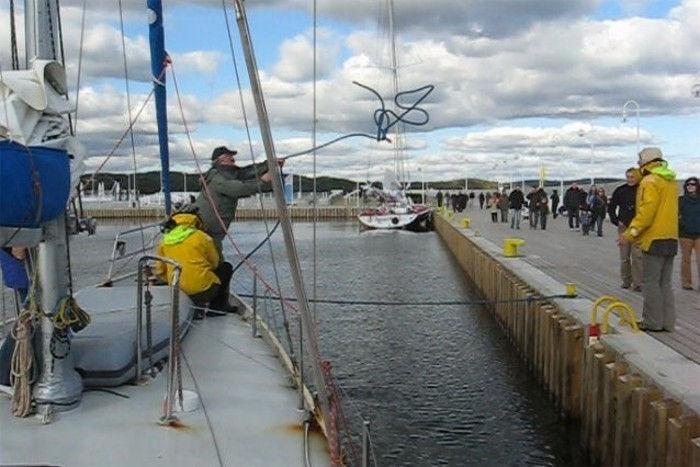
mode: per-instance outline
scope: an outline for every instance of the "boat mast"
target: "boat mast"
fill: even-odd
[[[312,369],[324,424],[329,422],[330,408],[324,377],[321,371],[322,365],[313,321],[308,304],[300,263],[294,240],[292,227],[284,196],[284,191],[267,112],[257,68],[243,0],[234,0],[238,28],[245,57],[250,84],[256,107],[257,115],[271,179],[276,206],[283,234],[290,270],[294,285],[296,297],[300,308],[303,330],[310,344],[307,348],[312,361]],[[330,427],[326,426],[326,434]]]
[[[171,207],[168,136],[165,76],[163,72],[167,58],[164,46],[164,35],[161,0],[147,0],[151,62],[151,68],[154,90],[157,120],[161,165],[161,185],[164,195],[166,216],[171,214]]]
[[[37,409],[45,422],[49,422],[52,410],[69,410],[80,402],[82,391],[82,380],[75,370],[69,344],[60,340],[52,342],[54,335],[54,327],[51,319],[44,314],[41,319],[41,337],[37,354],[41,369],[40,377],[33,390],[33,397],[37,404]],[[67,256],[66,251],[67,235],[65,227],[65,218],[61,215],[55,220],[42,224],[43,238],[37,249],[37,267],[40,286],[41,309],[47,314],[55,310],[58,301],[68,294],[67,271]],[[58,14],[59,14],[57,0],[25,0],[25,51],[26,65],[29,70],[36,60],[55,60],[59,57]],[[54,359],[53,353],[66,356],[60,359]]]
[[[398,59],[393,0],[387,0],[390,45],[391,67],[393,90],[394,97],[399,93]],[[405,170],[403,156],[403,128],[401,122],[394,126],[394,138],[393,142],[394,148],[394,171],[396,176],[402,187],[405,183]],[[393,107],[394,112],[397,112],[395,101]]]

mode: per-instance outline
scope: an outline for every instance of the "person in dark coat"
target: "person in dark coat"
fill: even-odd
[[[615,189],[608,204],[608,212],[611,223],[616,227],[620,235],[627,229],[635,214],[635,203],[638,185],[642,175],[637,168],[632,167],[625,172],[627,183],[619,186]],[[641,291],[642,275],[642,251],[634,244],[626,242],[619,245],[620,259],[621,288],[632,288],[636,291]]]
[[[695,260],[697,271],[698,279],[700,279],[700,195],[697,193],[700,188],[697,176],[686,179],[684,186],[684,193],[679,199],[679,236],[681,251],[681,281],[683,289],[692,290],[693,286],[691,268],[691,262],[693,251],[695,252]]]
[[[439,190],[436,195],[437,202],[437,206],[440,207],[442,207],[443,203],[443,195],[442,191]]]
[[[486,198],[486,197],[482,191],[479,195],[479,201],[480,209],[483,211]]]
[[[585,193],[578,187],[576,183],[573,184],[566,192],[564,196],[563,204],[567,211],[568,217],[568,222],[570,230],[578,230],[580,227],[580,219],[579,212],[582,205],[581,194],[585,197]]]
[[[531,187],[530,191],[526,197],[528,205],[529,225],[530,229],[536,229],[539,221],[538,217],[539,213],[538,206],[538,196],[536,187]]]
[[[603,188],[599,188],[594,191],[591,200],[590,205],[592,217],[592,226],[595,225],[596,227],[598,237],[603,237],[603,232],[602,227],[607,211],[607,204],[608,202],[607,197]]]
[[[525,203],[525,200],[522,192],[519,187],[516,186],[511,192],[508,197],[510,207],[511,211],[511,223],[510,225],[511,229],[520,229],[521,211]]]
[[[546,230],[547,219],[549,212],[549,206],[547,193],[545,192],[544,188],[540,187],[536,192],[536,207],[535,207],[539,220],[541,230]]]
[[[551,209],[553,217],[553,219],[556,219],[558,215],[558,209],[560,201],[559,195],[557,190],[555,189],[550,197],[551,203]]]
[[[507,223],[508,219],[509,203],[507,190],[503,189],[502,193],[500,194],[498,203],[498,207],[501,213],[501,223]]]

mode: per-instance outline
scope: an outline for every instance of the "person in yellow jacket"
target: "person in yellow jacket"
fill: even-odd
[[[642,290],[644,299],[643,310],[643,320],[639,328],[648,331],[673,331],[675,323],[675,311],[673,291],[671,284],[673,260],[678,248],[678,191],[675,173],[669,168],[660,149],[653,147],[648,147],[640,150],[638,164],[643,176],[636,194],[635,215],[620,239],[621,243],[632,242],[642,250],[643,275]]]
[[[225,312],[233,312],[237,311],[236,307],[231,306],[229,302],[229,286],[232,273],[232,265],[221,260],[219,253],[212,238],[201,229],[201,222],[196,214],[188,213],[176,213],[170,220],[162,239],[157,247],[156,255],[169,258],[179,263],[181,267],[180,282],[180,289],[188,295],[197,306],[205,307],[208,303],[210,309]],[[161,262],[156,262],[154,273],[161,279],[171,283],[174,269],[171,265]]]

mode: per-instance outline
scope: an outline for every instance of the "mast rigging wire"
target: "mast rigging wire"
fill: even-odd
[[[254,169],[259,202],[261,211],[264,211],[261,181],[256,165],[255,152],[253,148],[251,132],[244,99],[237,59],[235,52],[232,33],[226,4],[226,0],[222,0],[222,11],[224,15],[230,54],[234,67],[234,74],[236,81],[241,109],[248,142],[248,147]],[[294,362],[296,359],[291,337],[291,333],[288,319],[285,307],[285,302],[281,300],[280,304],[287,341],[290,349],[290,359]],[[269,243],[269,251],[271,259],[275,284],[277,288],[277,295],[282,296],[281,284],[275,256],[271,243]],[[263,215],[263,223],[265,227],[267,240],[272,234],[267,219]],[[242,261],[247,263],[247,258],[244,257]]]
[[[120,30],[122,50],[123,67],[127,106],[128,118],[130,123],[132,120],[132,113],[130,89],[125,39],[123,12],[123,7],[122,0],[118,0],[120,24]],[[143,224],[140,197],[135,194],[138,192],[137,181],[137,174],[138,168],[135,147],[135,140],[133,130],[133,125],[129,125],[129,131],[133,166],[134,190],[138,215],[138,221],[141,235],[142,247],[145,251],[146,242],[143,230]]]

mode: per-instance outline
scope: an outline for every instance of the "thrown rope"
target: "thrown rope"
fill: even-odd
[[[400,122],[407,125],[418,126],[423,126],[428,124],[430,120],[429,114],[425,109],[418,107],[428,96],[435,89],[435,85],[425,85],[418,88],[397,93],[394,97],[394,102],[397,108],[404,110],[399,114],[386,107],[385,101],[377,91],[369,86],[353,81],[353,84],[367,90],[377,97],[380,103],[380,107],[375,110],[373,114],[373,118],[377,131],[375,135],[359,132],[350,133],[333,139],[320,145],[314,145],[312,148],[282,157],[283,160],[294,158],[311,153],[329,146],[343,140],[351,138],[365,138],[380,142],[384,141],[391,142],[391,139],[387,135],[389,130]],[[402,104],[400,100],[405,96],[413,95],[420,94],[419,98],[411,105]],[[412,112],[417,112],[423,117],[406,118]]]

